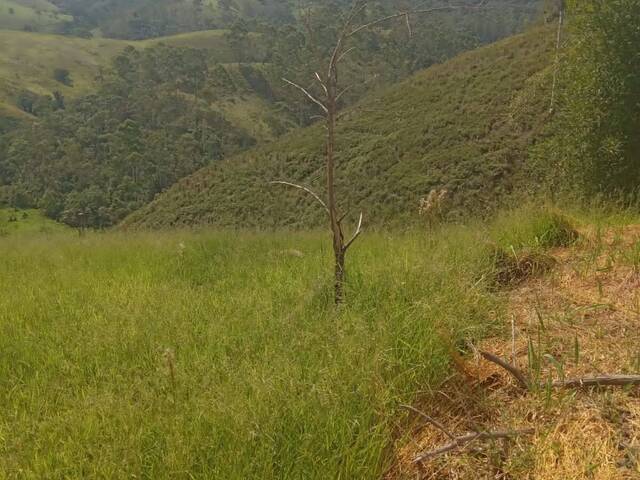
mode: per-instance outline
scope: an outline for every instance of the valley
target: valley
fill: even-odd
[[[640,312],[640,55],[640,3],[636,0],[408,0],[401,2],[346,0],[0,0],[0,478],[10,480],[150,479],[635,480],[640,476],[640,353],[638,349]]]

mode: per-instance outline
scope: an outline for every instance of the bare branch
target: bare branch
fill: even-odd
[[[509,372],[517,381],[520,386],[527,390],[530,388],[529,383],[523,373],[519,369],[514,366],[509,364],[497,356],[492,354],[488,352],[483,351],[479,353],[486,359],[486,360],[498,365]]]
[[[486,0],[481,0],[477,5],[452,5],[419,10],[407,11],[383,17],[369,23],[359,26],[347,34],[344,38],[348,38],[362,31],[382,23],[395,19],[404,17],[408,19],[411,15],[418,15],[434,13],[443,11],[460,10],[472,10],[481,8],[485,6]]]
[[[353,84],[344,88],[336,97],[336,101],[337,101],[346,93],[354,87],[354,85]]]
[[[310,194],[320,203],[327,213],[329,213],[329,210],[325,202],[321,198],[320,196],[307,187],[289,182],[283,181],[273,181],[268,183],[273,185],[277,184],[284,185],[296,188],[304,191]]]
[[[550,107],[549,111],[551,114],[554,112],[556,92],[556,88],[560,67],[560,52],[562,36],[562,31],[564,19],[564,8],[561,8],[559,14],[558,26],[557,33],[555,54],[555,60],[553,76],[553,80],[551,94]]]
[[[356,47],[351,47],[345,51],[337,58],[336,63],[340,63],[347,55],[356,49]]]
[[[452,434],[439,422],[433,418],[421,411],[409,405],[400,405],[400,407],[411,411],[417,414],[423,418],[428,422],[434,426],[452,440],[456,442],[456,437]]]
[[[355,4],[349,16],[346,21],[342,31],[337,41],[329,62],[329,68],[327,74],[328,78],[332,77],[336,66],[339,61],[338,59],[342,56],[342,50],[345,39],[350,36],[349,31],[353,22],[358,14],[364,10],[369,3],[365,1],[361,5]]]
[[[409,14],[406,14],[405,17],[406,25],[408,30],[409,38],[412,38],[413,35],[411,26]]]
[[[413,461],[415,463],[424,462],[456,449],[461,448],[474,441],[493,440],[511,438],[516,436],[534,434],[534,429],[523,429],[525,430],[510,431],[478,432],[469,434],[456,438],[450,443],[437,449],[424,452],[415,457]]]
[[[359,218],[359,222],[356,230],[352,238],[345,244],[343,248],[344,252],[346,252],[349,248],[355,241],[360,235],[362,233],[363,213],[361,213]]]
[[[322,80],[318,72],[314,72],[317,80],[319,82],[325,93],[325,95],[328,95],[328,92],[327,87],[323,81]]]
[[[298,89],[304,93],[310,100],[322,108],[322,109],[325,113],[329,113],[327,108],[322,102],[317,99],[303,87],[285,78],[282,78],[283,81],[292,86]]]

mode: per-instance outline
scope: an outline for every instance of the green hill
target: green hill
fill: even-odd
[[[65,28],[65,33],[84,34],[89,32],[110,38],[139,39],[171,35],[184,32],[226,28],[238,19],[249,22],[265,22],[269,24],[278,24],[292,20],[298,3],[290,0],[141,0],[53,0],[64,12],[74,16],[74,21]]]
[[[541,130],[548,97],[546,68],[552,59],[553,31],[541,28],[459,56],[448,62],[428,69],[395,86],[370,96],[347,113],[339,129],[339,188],[344,210],[364,211],[369,222],[377,223],[403,221],[417,213],[419,199],[435,188],[447,188],[450,194],[449,206],[452,214],[490,211],[525,185],[527,148]],[[272,179],[304,183],[322,191],[323,128],[319,125],[287,135],[275,143],[236,156],[184,179],[149,205],[129,217],[123,227],[159,228],[173,226],[239,226],[248,227],[297,226],[321,223],[323,214],[314,202],[296,190],[267,185]]]
[[[145,48],[163,44],[179,47],[206,48],[217,62],[230,64],[236,60],[224,37],[224,31],[216,30],[190,33],[141,41],[127,41],[102,38],[85,39],[76,37],[5,30],[0,30],[0,43],[2,50],[0,57],[0,112],[23,116],[16,106],[16,99],[20,91],[27,90],[42,95],[48,95],[57,90],[68,98],[75,98],[96,90],[96,77],[102,68],[108,67],[113,57],[130,45],[136,48]],[[73,85],[65,85],[54,78],[55,69],[67,69]],[[247,61],[259,59],[260,51],[254,35],[253,48],[254,56]]]
[[[64,24],[73,20],[73,16],[62,14],[57,6],[50,2],[45,0],[0,0],[0,29],[21,30],[32,30],[46,32],[52,32],[56,31]]]

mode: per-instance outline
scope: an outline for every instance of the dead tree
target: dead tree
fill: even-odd
[[[348,239],[345,235],[343,223],[348,214],[342,213],[338,204],[336,189],[336,131],[340,100],[352,86],[340,87],[338,71],[340,64],[354,48],[347,44],[356,34],[370,29],[377,25],[397,19],[405,20],[409,35],[412,35],[411,22],[412,16],[457,10],[471,10],[483,7],[488,0],[482,0],[474,5],[446,6],[401,12],[383,17],[373,21],[356,25],[356,20],[365,10],[370,2],[364,1],[357,1],[348,15],[329,58],[325,73],[315,72],[315,80],[319,85],[321,91],[319,95],[290,80],[283,78],[284,82],[294,87],[304,94],[306,98],[320,108],[325,121],[326,130],[325,153],[326,183],[326,201],[319,195],[307,187],[289,181],[279,181],[270,183],[287,185],[305,191],[313,196],[327,212],[329,225],[332,233],[335,273],[335,304],[340,305],[344,299],[344,285],[346,276],[345,263],[347,252],[362,232],[363,213],[360,213],[359,220],[354,233]]]

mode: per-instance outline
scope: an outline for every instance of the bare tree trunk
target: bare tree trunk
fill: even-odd
[[[333,247],[335,263],[335,301],[337,305],[343,301],[343,289],[345,265],[344,239],[339,222],[336,204],[335,181],[335,116],[330,105],[328,107],[329,113],[327,119],[327,126],[328,130],[326,150],[327,170],[327,196],[331,229],[333,238]]]
[[[335,146],[336,114],[337,107],[336,102],[335,81],[336,73],[334,68],[330,73],[331,77],[327,83],[327,132],[326,161],[327,203],[329,214],[330,223],[333,239],[333,246],[335,265],[335,302],[337,306],[344,300],[345,262],[346,252],[344,244],[344,237],[338,216],[338,212],[336,200],[335,181]]]
[[[334,256],[335,278],[335,304],[340,305],[344,300],[344,286],[346,278],[345,260],[347,252],[362,232],[363,213],[360,214],[359,222],[354,234],[346,242],[342,223],[347,215],[341,213],[338,205],[335,185],[336,169],[336,126],[338,118],[338,106],[341,97],[349,90],[350,86],[341,89],[338,80],[338,65],[354,48],[346,48],[347,41],[358,33],[390,20],[401,18],[405,20],[410,36],[412,35],[410,16],[455,10],[471,10],[483,7],[487,0],[480,0],[476,5],[456,6],[451,5],[396,13],[359,26],[354,26],[355,19],[368,5],[367,1],[357,0],[344,24],[328,63],[326,75],[315,72],[315,78],[322,89],[322,94],[317,96],[310,90],[283,77],[283,81],[301,91],[308,99],[321,108],[325,118],[327,131],[325,159],[326,173],[326,202],[316,193],[308,187],[285,181],[274,181],[269,183],[290,186],[305,191],[314,197],[327,212],[331,231]]]

